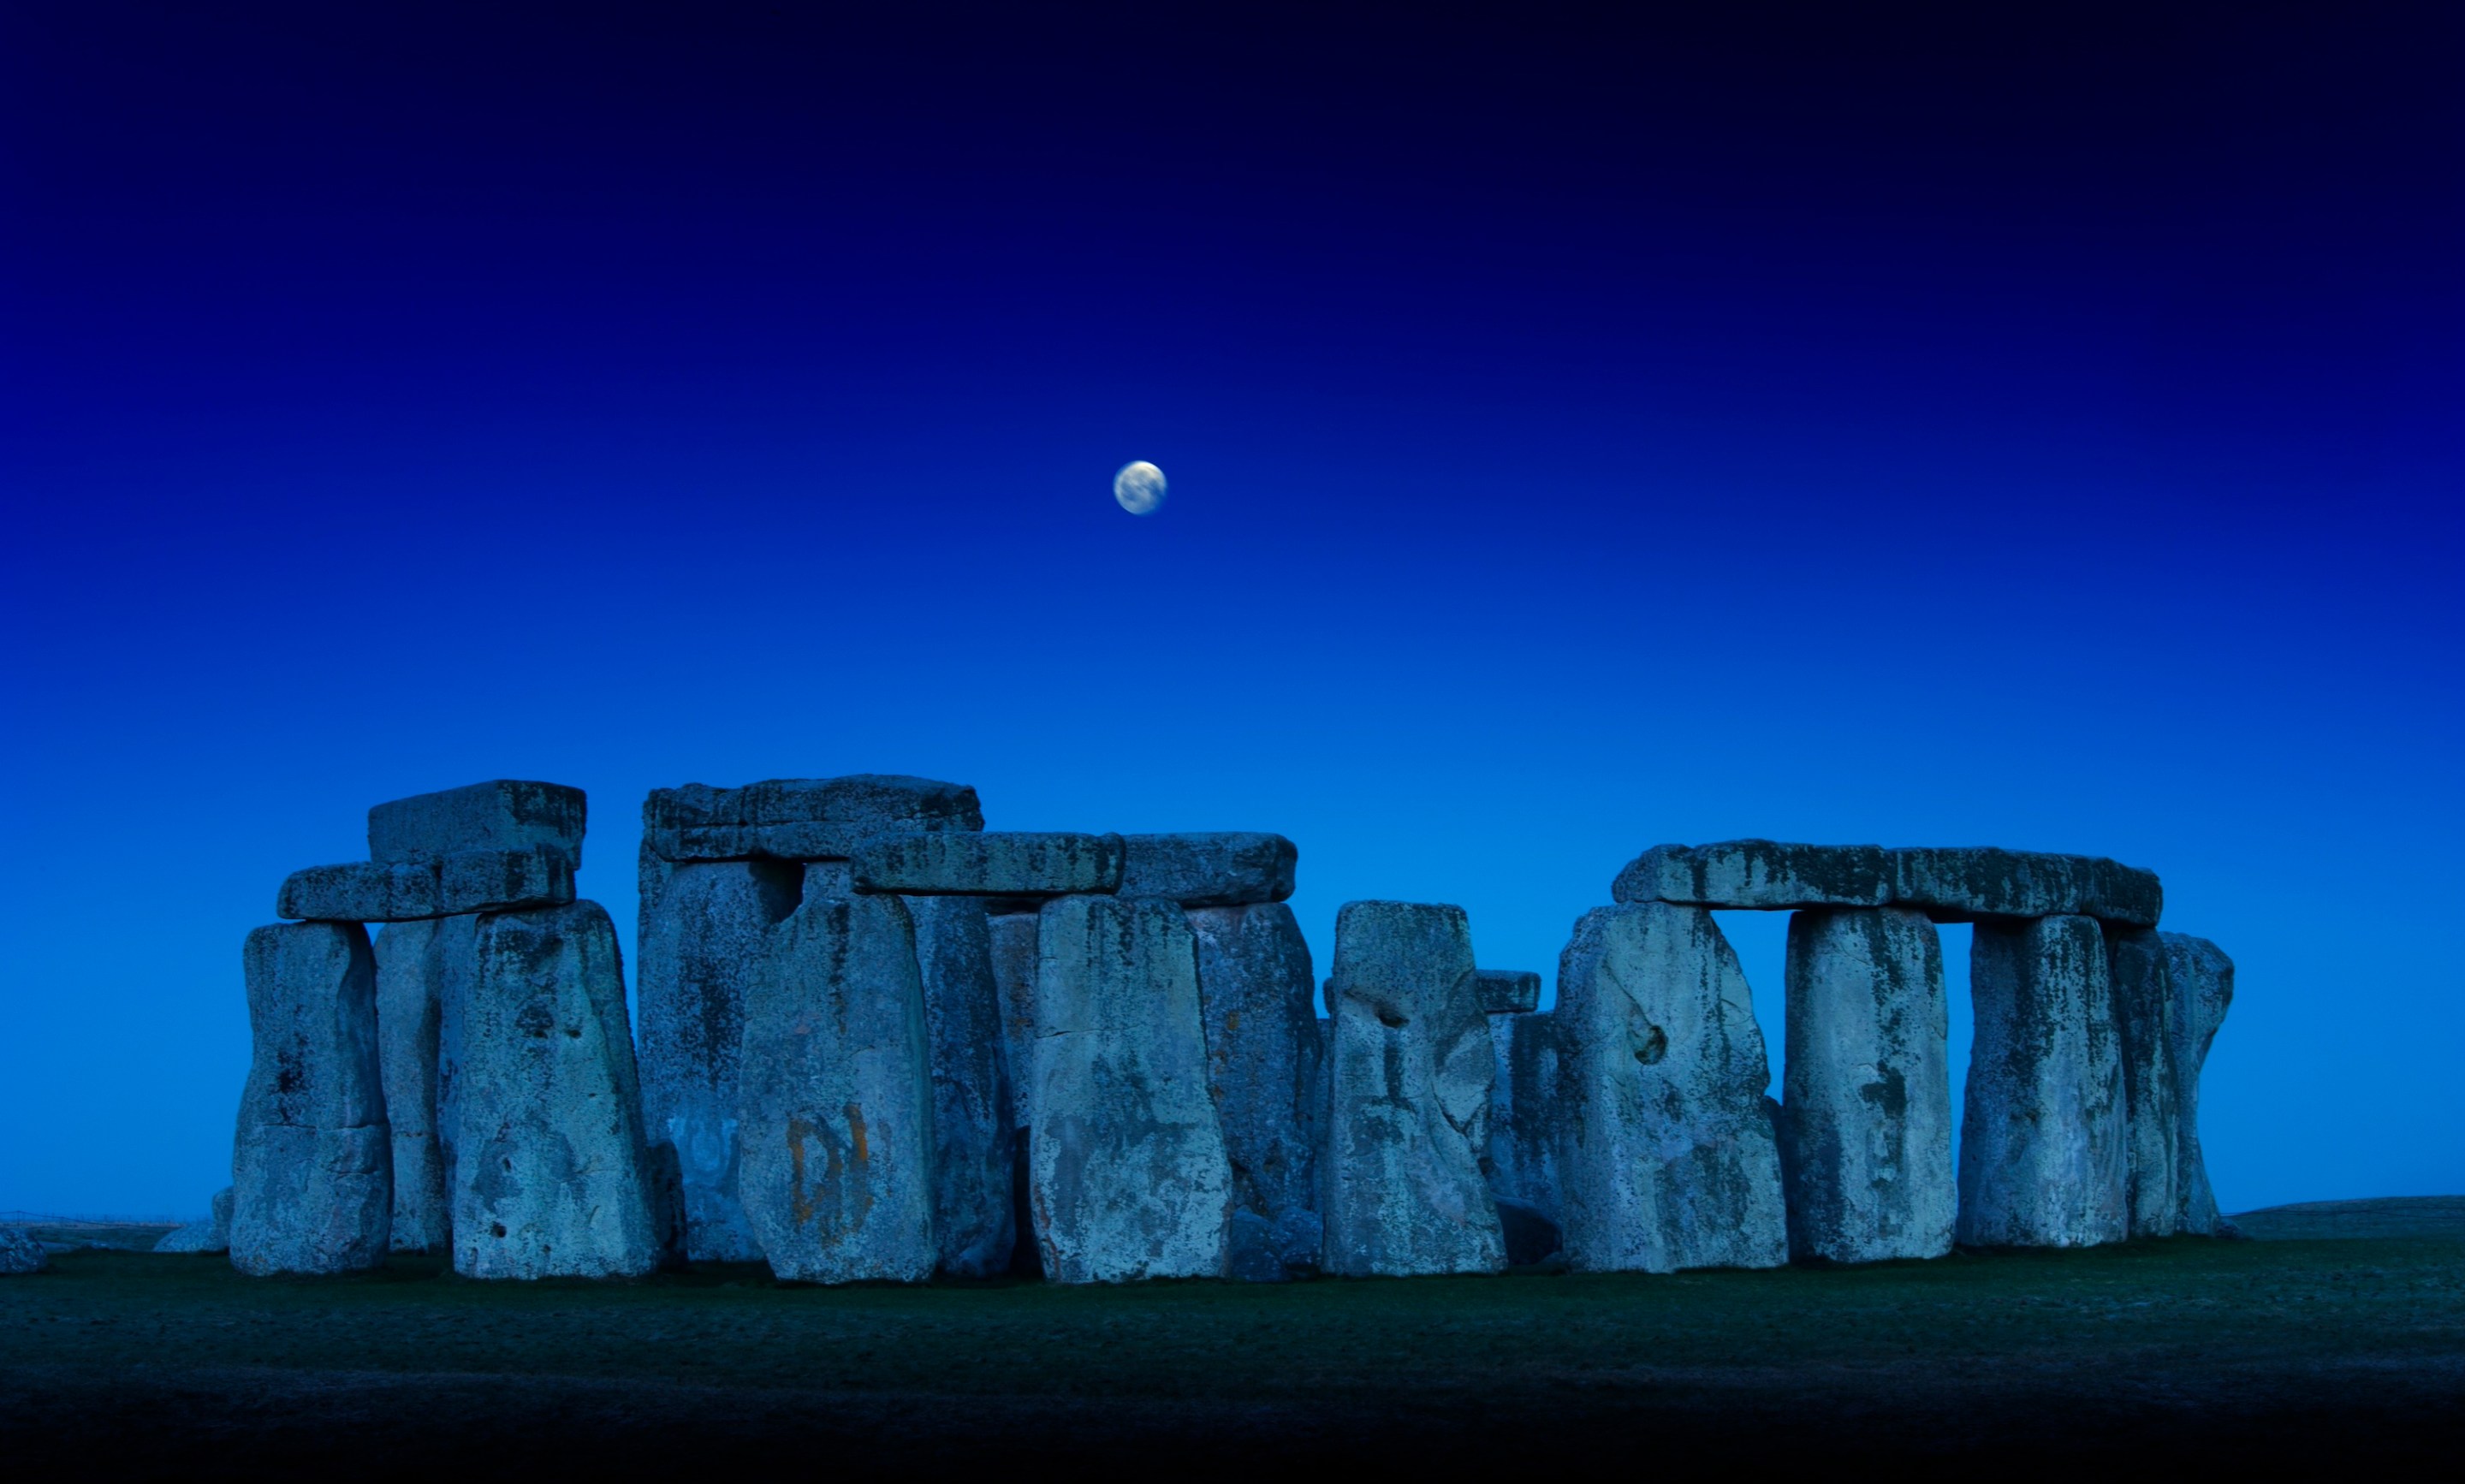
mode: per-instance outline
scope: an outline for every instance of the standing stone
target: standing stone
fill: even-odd
[[[653,1272],[668,1252],[671,1236],[642,1134],[639,1093],[618,945],[606,911],[592,901],[482,918],[477,927],[476,970],[459,1010],[451,1222],[455,1270],[468,1278],[633,1277]]]
[[[209,1215],[202,1220],[185,1225],[162,1238],[151,1251],[157,1253],[174,1254],[194,1253],[224,1253],[229,1251],[233,1190],[227,1185],[212,1197]]]
[[[769,936],[806,898],[806,866],[766,859],[669,865],[645,850],[642,856],[637,995],[641,1015],[643,1114],[647,1139],[673,1148],[682,1185],[685,1254],[693,1261],[754,1261],[764,1254],[739,1202],[737,1158],[739,1071],[746,998],[769,953]]]
[[[1555,1018],[1549,1011],[1529,1010],[1488,1014],[1497,1076],[1493,1088],[1484,1169],[1499,1207],[1510,1263],[1534,1263],[1561,1249],[1560,1209],[1552,1121],[1560,1069],[1554,1034]]]
[[[2099,924],[2091,918],[2067,915],[2019,920],[1980,920],[1971,942],[1971,988],[1975,1029],[1965,1096],[1959,1164],[1959,1242],[1971,1246],[2084,1246],[2124,1239],[2128,1229],[2123,1090],[2108,969]]]
[[[1326,1267],[1347,1276],[1502,1272],[1507,1262],[1499,1217],[1480,1167],[1495,1067],[1466,916],[1458,906],[1356,900],[1340,908],[1329,996],[1334,1013],[1325,1206]]]
[[[745,1003],[739,1107],[739,1191],[746,1220],[777,1277],[809,1282],[923,1281],[936,1268],[933,1086],[915,928],[905,902],[891,897],[813,897],[778,926],[766,965]]]
[[[252,1274],[339,1273],[379,1267],[388,1251],[391,1205],[390,1142],[380,1072],[373,959],[365,929],[356,923],[310,922],[258,927],[246,940],[244,962],[254,1049],[235,1137],[231,1256],[235,1268]]]
[[[42,1243],[21,1227],[0,1227],[0,1275],[29,1274],[45,1271],[49,1266],[49,1254]]]
[[[1582,918],[1562,956],[1555,1016],[1562,1058],[1556,1146],[1566,1255],[1576,1271],[1667,1271],[1703,1267],[1773,1267],[1787,1262],[1787,1232],[1778,1152],[1765,1096],[1770,1083],[1767,1056],[1742,967],[1707,908],[1639,902],[1595,909]]]
[[[2175,1007],[2165,946],[2159,933],[2114,922],[2103,926],[2124,1100],[2126,1208],[2129,1234],[2137,1238],[2173,1234],[2181,1222],[2183,1202],[2177,1176],[2180,1101],[2174,1082],[2175,1039],[2172,1029]]]
[[[1947,1062],[1947,1009],[1938,932],[1924,915],[1902,908],[1801,910],[1790,920],[1787,950],[1786,1112],[1782,1129],[1790,1255],[1848,1263],[1943,1256],[1952,1249],[1957,1207]]]
[[[388,925],[373,941],[380,1057],[391,1138],[393,1192],[390,1245],[395,1251],[447,1251],[452,1245],[445,1151],[439,1137],[438,1084],[443,1056],[441,1038],[446,995],[463,993],[477,965],[477,917],[462,917]]]
[[[1014,1128],[1022,1135],[1031,1123],[1030,1098],[1033,1080],[1033,1053],[1035,1021],[1035,993],[1038,965],[1038,912],[998,915],[989,919],[990,954],[1001,1015],[1006,1064],[1006,1083]],[[1025,1140],[1018,1141],[1022,1160]]]
[[[1235,1190],[1226,1274],[1245,1280],[1276,1281],[1318,1268],[1324,1236],[1316,1200],[1318,1139],[1324,1074],[1313,1004],[1315,981],[1308,947],[1288,906],[1275,902],[1190,909],[1187,917],[1195,938],[1197,985],[1205,1029],[1209,1089],[1218,1115]]]
[[[1163,900],[1065,896],[1041,910],[1029,1165],[1030,1194],[1044,1274],[1051,1282],[1082,1283],[1221,1274],[1234,1184],[1208,1079],[1208,1050],[1201,1010],[1193,933],[1180,907]]]
[[[1010,1269],[1015,1234],[1012,1203],[1014,1145],[1001,1007],[994,977],[988,918],[982,900],[958,896],[908,898],[922,992],[933,1095],[935,1219],[942,1273],[985,1277]]]
[[[2171,1030],[2173,1083],[2177,1098],[2177,1176],[2180,1206],[2179,1229],[2191,1234],[2215,1235],[2223,1225],[2206,1168],[2198,1133],[2199,1081],[2209,1051],[2234,996],[2234,963],[2213,941],[2188,935],[2162,933],[2173,1000]]]

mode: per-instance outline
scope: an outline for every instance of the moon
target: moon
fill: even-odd
[[[1120,506],[1133,515],[1143,516],[1153,514],[1165,501],[1167,491],[1166,478],[1157,465],[1144,460],[1135,460],[1123,466],[1117,474],[1113,482],[1113,492]]]

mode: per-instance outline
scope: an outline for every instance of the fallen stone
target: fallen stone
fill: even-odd
[[[2172,1075],[2178,1108],[2176,1167],[2179,1207],[2178,1229],[2189,1234],[2217,1235],[2225,1228],[2207,1171],[2198,1132],[2199,1081],[2210,1046],[2230,1008],[2234,990],[2234,964],[2215,943],[2187,934],[2161,933],[2174,1003],[2171,1022]]]
[[[1029,1162],[1030,1197],[1046,1280],[1073,1284],[1217,1275],[1223,1272],[1234,1185],[1216,1111],[1208,1092],[1208,1052],[1196,977],[1194,934],[1180,908],[1160,900],[1064,896],[1041,911]]]
[[[1049,833],[944,831],[882,834],[859,845],[853,859],[857,891],[922,895],[969,895],[998,897],[1042,897],[1112,892],[1121,877],[1122,844],[1121,836],[1060,832]]]
[[[991,916],[988,927],[991,960],[1002,1024],[1006,1087],[1013,1128],[1021,1134],[1030,1126],[1038,957],[1038,915],[1031,913]],[[1026,1140],[1022,1137],[1015,1141],[1023,1164]],[[1018,1235],[1023,1242],[1029,1233],[1022,1228]]]
[[[1246,1280],[1279,1280],[1317,1270],[1324,1239],[1317,1206],[1317,1153],[1324,1095],[1324,1068],[1313,1008],[1314,977],[1308,947],[1289,908],[1280,902],[1189,909],[1187,916],[1195,940],[1197,984],[1206,1041],[1208,1085],[1218,1118],[1235,1192],[1227,1275]]]
[[[679,862],[766,858],[788,860],[846,859],[868,837],[890,831],[980,831],[984,822],[973,787],[896,775],[854,775],[828,779],[782,779],[724,789],[698,784],[652,791],[643,808],[645,848],[664,859]]]
[[[233,1191],[228,1185],[214,1195],[207,1218],[182,1226],[165,1236],[151,1249],[152,1252],[168,1254],[225,1253],[230,1250],[230,1231]]]
[[[1527,1014],[1538,1010],[1541,991],[1541,976],[1535,971],[1477,969],[1477,986],[1482,1010],[1487,1015]]]
[[[48,1252],[41,1243],[21,1228],[0,1226],[0,1275],[29,1274],[44,1271],[50,1266]]]
[[[746,1219],[778,1278],[808,1282],[923,1281],[936,1268],[933,1086],[915,929],[905,903],[893,897],[810,897],[775,929],[767,961],[745,1003],[739,1105],[739,1193]]]
[[[1957,1207],[1947,1055],[1947,1007],[1938,930],[1921,913],[1897,907],[1802,910],[1790,920],[1787,951],[1784,1158],[1790,1256],[1855,1263],[1943,1256],[1952,1248]]]
[[[2093,916],[2143,926],[2154,926],[2162,907],[2162,889],[2154,874],[2102,858],[1984,848],[1910,848],[1892,851],[1892,901],[1923,911],[1937,922],[1967,922],[1985,919]]]
[[[587,800],[583,789],[550,783],[496,780],[379,804],[368,811],[367,828],[370,860],[385,863],[409,863],[475,851],[520,853],[544,848],[560,851],[576,870],[580,867],[587,818]]]
[[[990,1276],[1010,1270],[1015,1234],[1011,1206],[1015,1146],[1000,1000],[994,977],[988,919],[981,900],[957,896],[908,899],[922,991],[932,1086],[933,1178],[940,1273],[961,1276]]]
[[[443,1146],[438,1136],[438,1084],[444,996],[463,993],[476,967],[477,917],[389,924],[373,941],[380,1059],[391,1141],[393,1189],[390,1246],[396,1251],[449,1251],[451,1209]]]
[[[1699,846],[1661,845],[1645,852],[1620,873],[1612,886],[1612,900],[1622,903],[1654,900],[1711,907],[1777,910],[1828,905],[1878,906],[1892,900],[1893,881],[1888,852],[1874,846],[1820,846],[1748,839]]]
[[[451,1230],[455,1273],[474,1278],[621,1277],[644,1275],[658,1267],[672,1243],[642,1134],[639,1093],[617,941],[606,912],[593,901],[489,916],[477,923],[475,972],[459,1010]]]
[[[1488,1016],[1496,1070],[1484,1165],[1490,1188],[1500,1204],[1502,1221],[1507,1202],[1518,1203],[1552,1222],[1553,1238],[1559,1204],[1552,1112],[1561,1071],[1550,1011]],[[1513,1256],[1514,1232],[1508,1231],[1511,1262],[1532,1261]]]
[[[1122,835],[1123,862],[1118,891],[1120,896],[1172,899],[1187,907],[1229,906],[1283,901],[1294,890],[1298,852],[1292,841],[1278,834],[1253,831]]]
[[[2128,1232],[2123,1093],[2111,988],[2101,936],[2095,919],[2067,915],[2014,921],[1981,920],[1971,940],[1971,994],[1976,1028],[1965,1100],[1959,1164],[1958,1241],[1968,1246],[2084,1246],[2121,1240]]]
[[[243,955],[254,1050],[234,1139],[231,1257],[234,1267],[253,1275],[340,1273],[379,1267],[388,1252],[391,1201],[389,1131],[383,1098],[375,1007],[374,963],[366,934],[356,922],[308,922],[259,927],[249,934]]]
[[[1562,957],[1553,1019],[1562,1060],[1555,1119],[1559,1215],[1569,1268],[1592,1272],[1780,1266],[1788,1257],[1779,1156],[1765,1096],[1771,1082],[1766,1052],[1739,961],[1706,908],[1641,901],[1595,909],[1581,919]]]
[[[540,847],[527,850],[465,852],[405,863],[359,862],[309,868],[292,874],[283,883],[278,897],[277,916],[308,920],[362,922],[415,921],[457,915],[562,905],[573,900],[573,862],[559,848]]]
[[[2177,1178],[2180,1102],[2174,1083],[2174,1000],[2166,951],[2161,936],[2152,929],[2111,923],[2103,931],[2122,1085],[2125,1150],[2125,1199],[2129,1234],[2135,1238],[2171,1235],[2180,1226],[2183,1203]]]
[[[1495,1066],[1487,1020],[1482,1013],[1468,920],[1459,906],[1357,900],[1340,908],[1328,994],[1334,1014],[1325,1185],[1326,1268],[1346,1276],[1502,1272],[1507,1259],[1499,1216],[1480,1167]]]

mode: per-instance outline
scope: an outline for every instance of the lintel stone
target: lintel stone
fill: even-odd
[[[357,862],[309,868],[291,874],[278,893],[277,916],[290,919],[369,922],[415,921],[463,914],[564,905],[574,900],[574,858],[558,846],[537,846],[528,849],[467,851],[408,862]]]
[[[1527,1014],[1538,1011],[1542,984],[1537,971],[1479,969],[1476,971],[1476,986],[1483,1012],[1488,1015]]]
[[[676,862],[771,858],[787,860],[846,859],[869,837],[889,831],[981,831],[984,819],[973,787],[910,776],[864,774],[824,779],[777,779],[728,788],[697,784],[653,790],[643,808],[645,844],[655,855]]]
[[[1612,898],[1620,903],[1657,900],[1684,905],[1762,910],[1788,910],[1815,906],[1880,906],[1894,899],[1890,853],[1876,846],[1823,846],[1746,839],[1699,846],[1661,845],[1645,852],[1621,872],[1612,885]]]
[[[916,895],[966,895],[1016,897],[1114,893],[1121,878],[1123,844],[1121,836],[1065,832],[1039,833],[1010,832],[909,831],[878,835],[859,846],[854,858],[855,884],[858,891]]]
[[[1119,896],[1172,899],[1188,907],[1234,906],[1285,900],[1294,891],[1298,853],[1296,845],[1283,835],[1262,832],[1228,831],[1122,835],[1124,854]]]
[[[562,850],[578,869],[586,828],[587,803],[583,789],[556,784],[516,780],[494,780],[383,803],[368,810],[367,832],[371,861],[392,864],[415,862],[470,851],[519,852],[545,846]]]

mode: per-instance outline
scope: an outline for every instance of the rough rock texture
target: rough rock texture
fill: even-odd
[[[1561,1068],[1554,1037],[1555,1016],[1549,1012],[1490,1015],[1489,1022],[1496,1071],[1484,1163],[1490,1188],[1498,1200],[1516,1202],[1554,1223],[1559,1210],[1552,1115]]]
[[[2099,924],[2085,916],[2059,916],[2017,921],[1980,921],[1971,941],[1971,996],[1976,1027],[1965,1093],[1959,1163],[1959,1242],[1973,1246],[2083,1246],[2121,1240],[2128,1233],[2123,1090],[2108,969]]]
[[[1035,993],[1038,969],[1038,914],[1029,913],[991,916],[988,927],[991,959],[1002,1027],[1006,1070],[1005,1081],[1013,1128],[1022,1134],[1030,1126],[1035,1015]],[[1021,1230],[1019,1238],[1025,1241],[1030,1234]],[[1018,1140],[1022,1159],[1025,1141]]]
[[[41,1272],[49,1267],[48,1253],[42,1244],[22,1229],[13,1227],[0,1227],[0,1275],[27,1274]]]
[[[360,862],[302,869],[286,877],[278,896],[277,916],[292,919],[326,921],[373,922],[413,921],[461,914],[561,905],[574,900],[573,860],[556,847],[538,847],[527,850],[463,852],[404,863]]]
[[[1911,848],[1892,851],[1892,901],[1923,911],[1937,921],[1960,922],[1998,917],[2090,916],[2139,926],[2155,926],[2162,910],[2162,889],[2155,874],[2102,858],[1983,848]]]
[[[2117,923],[2103,928],[2124,1100],[2126,1206],[2130,1236],[2164,1236],[2176,1231],[2183,1214],[2177,1173],[2180,1102],[2174,1083],[2174,999],[2165,947],[2158,932]]]
[[[2176,1173],[2180,1207],[2178,1229],[2191,1234],[2215,1235],[2223,1226],[2202,1155],[2197,1124],[2199,1080],[2209,1051],[2232,1001],[2235,965],[2214,942],[2185,934],[2160,934],[2166,954],[2168,976],[2174,999],[2171,1027],[2172,1074],[2178,1107]]]
[[[1124,862],[1117,893],[1121,896],[1173,899],[1188,907],[1238,905],[1283,901],[1294,891],[1298,853],[1292,841],[1278,834],[1254,831],[1123,835]]]
[[[390,1142],[380,1073],[373,958],[365,930],[355,923],[310,922],[259,927],[248,935],[243,957],[254,1050],[234,1137],[231,1257],[235,1268],[252,1274],[337,1273],[378,1267],[388,1251],[391,1203]]]
[[[1875,846],[1820,846],[1750,839],[1698,846],[1661,845],[1645,852],[1619,874],[1612,886],[1612,899],[1620,903],[1654,900],[1716,907],[1784,910],[1821,905],[1877,906],[1892,900],[1892,874],[1888,853]]]
[[[994,978],[988,919],[982,901],[967,897],[917,897],[908,901],[922,991],[933,1095],[935,1223],[942,1273],[982,1277],[1009,1271],[1013,1250],[1012,1179],[1015,1146],[1000,1000]]]
[[[1481,1170],[1496,1056],[1481,1008],[1468,920],[1460,907],[1371,900],[1345,903],[1339,912],[1329,996],[1334,1012],[1323,1207],[1327,1270],[1349,1276],[1501,1272],[1507,1261],[1499,1216]]]
[[[1223,1271],[1234,1186],[1209,1079],[1192,931],[1180,907],[1161,900],[1066,896],[1042,909],[1028,1185],[1044,1274],[1050,1282],[1076,1283],[1216,1275]]]
[[[449,1241],[454,1183],[457,1089],[459,1085],[461,1018],[477,967],[477,916],[456,916],[421,925],[429,929],[423,968],[430,977],[437,1009],[435,1082],[433,1122],[438,1171],[444,1186],[445,1212],[442,1220]],[[380,1005],[386,990],[384,963],[386,955],[380,952]],[[381,1056],[385,1016],[380,1008]],[[389,934],[404,926],[396,923],[386,930]]]
[[[1187,916],[1195,939],[1197,982],[1206,1039],[1209,1090],[1216,1109],[1233,1182],[1234,1208],[1226,1274],[1236,1278],[1271,1281],[1312,1271],[1320,1264],[1323,1234],[1317,1207],[1317,1149],[1326,1086],[1313,1004],[1315,979],[1307,945],[1288,906],[1273,903],[1191,909]]]
[[[1562,1061],[1555,1123],[1561,1217],[1567,1265],[1579,1271],[1671,1271],[1689,1267],[1778,1267],[1788,1256],[1780,1165],[1765,1093],[1770,1083],[1767,1055],[1739,960],[1706,909],[1649,901],[1594,909],[1580,919],[1562,956],[1554,1018]]]
[[[853,858],[855,886],[860,891],[922,895],[965,895],[1038,897],[1073,894],[1112,892],[1120,881],[1123,850],[1121,836],[1067,832],[887,832],[859,845]]]
[[[816,897],[777,926],[766,968],[755,977],[745,1007],[738,1111],[739,1193],[746,1219],[777,1277],[810,1282],[922,1281],[936,1268],[933,1086],[915,930],[906,904],[896,897]]]
[[[438,1088],[445,997],[464,993],[477,965],[476,917],[390,924],[375,938],[376,995],[381,1066],[391,1138],[393,1192],[390,1245],[395,1251],[449,1251],[451,1214],[444,1150],[439,1135]]]
[[[452,1223],[455,1270],[469,1278],[633,1277],[658,1268],[672,1240],[642,1135],[639,1094],[616,937],[604,908],[582,900],[564,906],[488,916],[477,924],[475,973],[459,1010]]]
[[[1536,971],[1478,969],[1477,973],[1477,989],[1483,1013],[1491,1015],[1526,1014],[1538,1010],[1542,986],[1540,974]]]
[[[647,1139],[673,1147],[682,1189],[685,1254],[695,1261],[753,1261],[763,1254],[738,1199],[737,1144],[739,1073],[745,999],[767,956],[769,933],[806,899],[809,867],[772,860],[669,864],[646,848],[639,856],[641,883],[636,995],[641,1024],[643,1116]]]
[[[162,1238],[151,1251],[157,1253],[178,1254],[196,1253],[223,1253],[229,1251],[231,1219],[233,1198],[233,1188],[227,1186],[212,1197],[209,1215],[202,1220],[185,1225]]]
[[[1848,1263],[1942,1256],[1952,1247],[1957,1206],[1947,1060],[1947,1008],[1938,930],[1921,913],[1894,907],[1802,910],[1790,921],[1787,948],[1786,1114],[1782,1126],[1790,1255]]]
[[[973,787],[897,775],[854,775],[828,779],[781,779],[724,788],[697,784],[652,791],[643,808],[644,845],[651,853],[675,862],[761,859],[801,860],[848,858],[864,839],[888,830],[981,831],[983,815]]]
[[[468,851],[525,852],[544,847],[561,851],[576,869],[580,866],[587,821],[587,800],[583,789],[555,784],[510,780],[496,780],[379,804],[368,811],[366,829],[371,861],[403,864]]]

